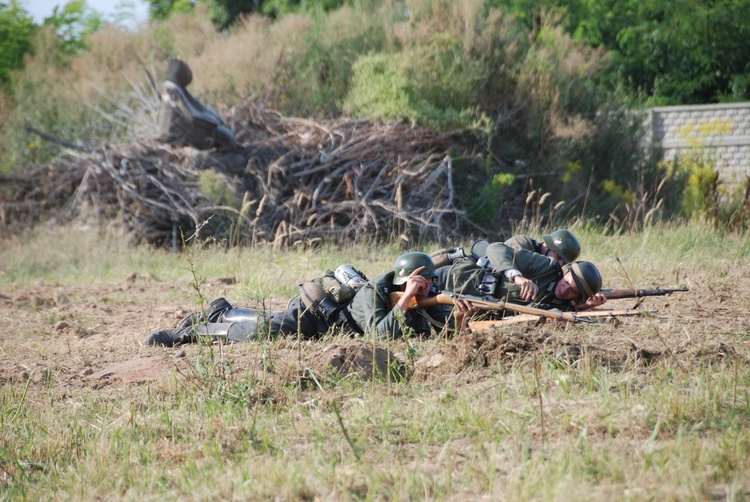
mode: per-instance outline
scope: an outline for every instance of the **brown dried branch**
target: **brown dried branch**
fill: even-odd
[[[2,181],[19,189],[1,200],[3,219],[74,218],[87,203],[103,215],[117,215],[135,240],[170,246],[176,227],[189,236],[198,227],[219,237],[227,235],[241,219],[239,240],[234,233],[233,242],[270,243],[276,246],[311,245],[321,241],[352,242],[389,239],[400,235],[410,240],[450,240],[478,230],[463,213],[453,182],[453,158],[447,154],[458,146],[451,134],[416,128],[398,122],[376,123],[369,120],[345,118],[325,121],[285,117],[252,101],[233,107],[226,122],[233,124],[239,149],[227,153],[209,152],[142,141],[120,148],[109,145],[87,151],[67,151],[31,178],[22,176]],[[236,200],[214,202],[201,188],[201,174],[209,169],[217,173],[236,196]]]

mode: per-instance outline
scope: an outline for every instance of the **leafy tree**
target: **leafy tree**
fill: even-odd
[[[61,8],[59,5],[54,8],[52,16],[44,20],[44,25],[52,27],[57,36],[62,54],[73,55],[85,48],[86,37],[101,28],[103,24],[102,16],[88,6],[85,0],[72,0]]]
[[[162,20],[177,12],[185,13],[193,10],[196,4],[201,3],[208,5],[210,9],[212,20],[220,30],[226,30],[243,15],[258,13],[271,17],[277,18],[289,13],[314,11],[318,10],[329,11],[340,7],[345,4],[347,0],[149,0],[150,6],[150,11],[152,18]]]
[[[17,0],[11,0],[10,3],[0,3],[0,88],[9,85],[11,71],[22,67],[24,55],[32,50],[32,39],[37,30],[32,18],[22,7]]]
[[[668,104],[685,104],[747,99],[750,95],[746,83],[750,74],[746,45],[750,30],[746,20],[750,14],[750,2],[733,0],[631,0],[627,1],[607,0],[572,0],[580,2],[573,7],[571,20],[576,36],[592,44],[603,44],[616,54],[615,72],[612,77],[625,85],[631,94],[642,93],[650,97],[652,102]]]
[[[194,8],[196,4],[196,0],[149,0],[150,8],[149,10],[151,18],[158,20],[163,20],[169,17],[173,13],[184,13],[191,12]]]
[[[151,17],[154,19],[162,20],[167,18],[174,13],[185,13],[192,12],[197,4],[200,3],[208,5],[212,20],[220,30],[225,30],[242,15],[260,11],[264,3],[264,0],[149,0]]]
[[[319,9],[325,11],[329,11],[340,7],[346,3],[347,0],[263,0],[262,12],[267,15],[274,17],[279,17],[287,13],[313,11]]]
[[[488,5],[503,6],[516,16],[531,31],[538,29],[540,13],[554,8],[566,12],[566,30],[576,38],[592,46],[603,46],[613,53],[614,63],[611,70],[604,78],[612,90],[622,88],[632,97],[645,97],[650,104],[686,104],[749,99],[750,93],[750,62],[747,56],[746,44],[750,33],[750,25],[746,21],[750,15],[750,2],[742,0],[488,0]]]
[[[260,12],[265,0],[214,0],[215,6],[213,10],[213,16],[214,22],[218,25],[220,29],[226,29],[234,23],[241,15],[250,14],[256,12]]]

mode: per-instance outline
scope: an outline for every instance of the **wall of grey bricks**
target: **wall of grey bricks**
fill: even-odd
[[[659,143],[663,150],[663,159],[668,160],[679,159],[681,155],[694,155],[713,160],[723,185],[729,192],[743,187],[750,174],[750,102],[727,104],[657,107],[649,110],[647,120],[650,125],[650,132],[652,140]]]

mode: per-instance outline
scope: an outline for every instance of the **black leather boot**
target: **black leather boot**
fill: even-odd
[[[209,306],[205,311],[192,313],[180,321],[177,327],[178,329],[187,328],[197,324],[204,323],[219,322],[219,317],[227,311],[233,308],[231,304],[223,297],[212,301]]]
[[[154,346],[158,345],[170,347],[184,343],[183,339],[184,335],[183,330],[179,329],[166,329],[153,332],[147,337],[144,343],[148,346]]]
[[[202,340],[213,341],[222,341],[226,343],[231,343],[249,340],[256,340],[260,334],[259,318],[256,310],[255,319],[248,319],[237,322],[224,322],[200,324],[183,328],[159,330],[152,333],[145,339],[145,344],[149,346],[160,345],[170,347]]]

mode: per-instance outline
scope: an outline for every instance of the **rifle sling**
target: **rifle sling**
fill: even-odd
[[[445,329],[446,323],[441,322],[435,319],[426,312],[423,308],[418,307],[413,310],[417,313],[423,317],[434,327],[440,330]]]

